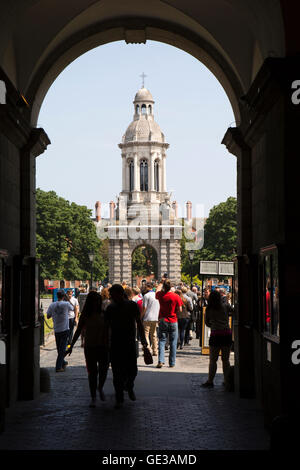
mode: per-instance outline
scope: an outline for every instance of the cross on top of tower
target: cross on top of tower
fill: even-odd
[[[148,76],[144,74],[144,72],[139,76],[142,77],[142,88],[144,88],[144,81],[145,77],[146,77]]]

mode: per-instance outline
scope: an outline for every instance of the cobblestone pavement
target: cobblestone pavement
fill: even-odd
[[[219,360],[214,389],[204,389],[199,386],[207,378],[208,356],[201,356],[197,338],[193,339],[190,345],[177,353],[176,368],[164,366],[161,370],[156,368],[157,361],[152,365],[145,366],[141,353],[138,359],[139,371],[135,385],[137,400],[133,403],[126,395],[123,409],[114,410],[114,397],[111,368],[105,385],[106,399],[105,403],[98,400],[96,408],[89,408],[89,390],[83,352],[79,339],[70,357],[68,356],[69,365],[64,373],[56,373],[54,367],[56,358],[55,341],[49,342],[41,351],[41,367],[48,369],[51,379],[51,390],[47,393],[41,393],[37,400],[18,402],[12,407],[6,410],[6,430],[0,437],[0,450],[157,450],[260,450],[269,449],[269,436],[263,426],[263,416],[255,400],[239,399],[236,394],[224,391],[221,360]]]

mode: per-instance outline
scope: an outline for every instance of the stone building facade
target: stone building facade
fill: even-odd
[[[100,231],[105,224],[109,239],[109,282],[114,283],[126,282],[132,284],[132,256],[135,249],[141,246],[149,246],[155,250],[157,257],[158,270],[157,275],[158,280],[166,273],[174,283],[179,283],[181,276],[181,250],[180,243],[182,231],[182,219],[177,218],[176,201],[171,201],[166,185],[166,151],[169,146],[159,126],[154,119],[154,101],[152,95],[146,88],[142,87],[136,94],[133,102],[134,106],[134,113],[133,120],[128,127],[119,146],[122,158],[122,189],[116,203],[110,202],[110,221],[101,218],[100,202],[96,202],[96,222]]]
[[[266,422],[269,426],[274,418],[288,416],[293,424],[300,413],[300,361],[293,361],[300,335],[299,299],[298,286],[300,259],[298,247],[300,228],[295,222],[295,203],[298,199],[300,164],[299,149],[300,102],[298,85],[300,42],[299,27],[300,3],[287,0],[243,0],[196,2],[192,0],[151,1],[78,0],[61,8],[61,2],[39,0],[39,2],[2,2],[0,21],[0,82],[2,86],[0,101],[0,279],[1,301],[0,340],[0,431],[4,425],[4,406],[11,407],[17,401],[37,398],[40,387],[40,330],[42,325],[38,318],[38,294],[36,290],[38,275],[35,240],[35,159],[45,151],[50,142],[46,130],[37,127],[39,112],[49,88],[62,71],[75,59],[93,48],[116,41],[124,41],[129,44],[156,41],[176,47],[191,55],[213,73],[224,89],[232,106],[236,122],[225,131],[223,142],[237,160],[238,236],[236,277],[238,285],[234,327],[235,370],[235,393],[242,398],[255,397],[263,409]],[[279,335],[272,335],[265,330],[264,277],[267,247],[274,247],[278,252],[280,323]],[[157,73],[165,77],[168,72],[157,58]],[[181,90],[190,84],[188,73]],[[199,111],[199,133],[202,120]],[[195,169],[201,169],[200,158]],[[56,112],[63,113],[63,106]]]

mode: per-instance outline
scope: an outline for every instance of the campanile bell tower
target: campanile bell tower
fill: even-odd
[[[165,201],[169,197],[167,192],[166,183],[166,149],[170,146],[165,142],[165,138],[159,126],[154,119],[154,101],[150,91],[143,87],[136,94],[133,102],[134,108],[133,120],[128,127],[119,146],[122,151],[122,190],[121,195],[126,197],[129,203],[140,203],[147,204],[151,203],[158,204]]]
[[[181,276],[181,260],[180,241],[183,227],[177,217],[177,212],[170,200],[166,185],[166,151],[169,146],[159,126],[154,119],[154,100],[149,90],[143,85],[135,95],[133,103],[133,119],[127,128],[120,144],[122,163],[122,188],[107,227],[109,242],[109,283],[120,283],[124,281],[129,284],[134,284],[136,279],[132,279],[132,255],[136,248],[143,246],[151,247],[155,251],[157,259],[157,278],[161,279],[166,272],[173,283],[179,283]],[[99,201],[97,206],[99,210]]]

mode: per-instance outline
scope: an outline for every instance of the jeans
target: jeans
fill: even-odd
[[[88,374],[89,385],[91,397],[96,397],[97,383],[97,377],[99,377],[99,390],[102,389],[106,380],[107,374],[109,367],[109,354],[108,349],[102,346],[96,346],[94,347],[85,347],[84,351],[86,363]]]
[[[185,333],[185,337],[184,341],[186,345],[188,345],[190,340],[190,331],[192,328],[192,322],[191,318],[188,318],[188,321],[186,327]]]
[[[222,359],[223,372],[224,378],[224,383],[227,384],[230,370],[230,354],[231,346],[211,346],[210,344],[210,351],[209,370],[209,374],[208,381],[212,383],[214,379],[217,369],[217,362],[219,357],[219,353],[221,349]]]
[[[161,320],[159,323],[158,338],[159,336],[159,362],[164,363],[165,361],[165,346],[167,338],[169,339],[170,350],[169,355],[169,365],[174,367],[176,360],[176,353],[178,333],[178,325],[176,321],[176,323],[172,323]]]
[[[186,329],[189,323],[189,319],[187,318],[179,318],[178,321],[179,339],[180,346],[183,346],[184,342]]]
[[[62,332],[55,333],[56,345],[58,354],[56,364],[56,370],[62,369],[65,364],[64,355],[67,347],[67,343],[69,334],[69,330],[66,330]]]
[[[116,399],[118,401],[123,401],[123,392],[125,389],[129,390],[133,390],[134,382],[138,372],[137,365],[136,345],[135,342],[130,343],[125,345],[119,344],[112,344],[110,352],[110,358],[113,376],[113,383],[115,391]]]

